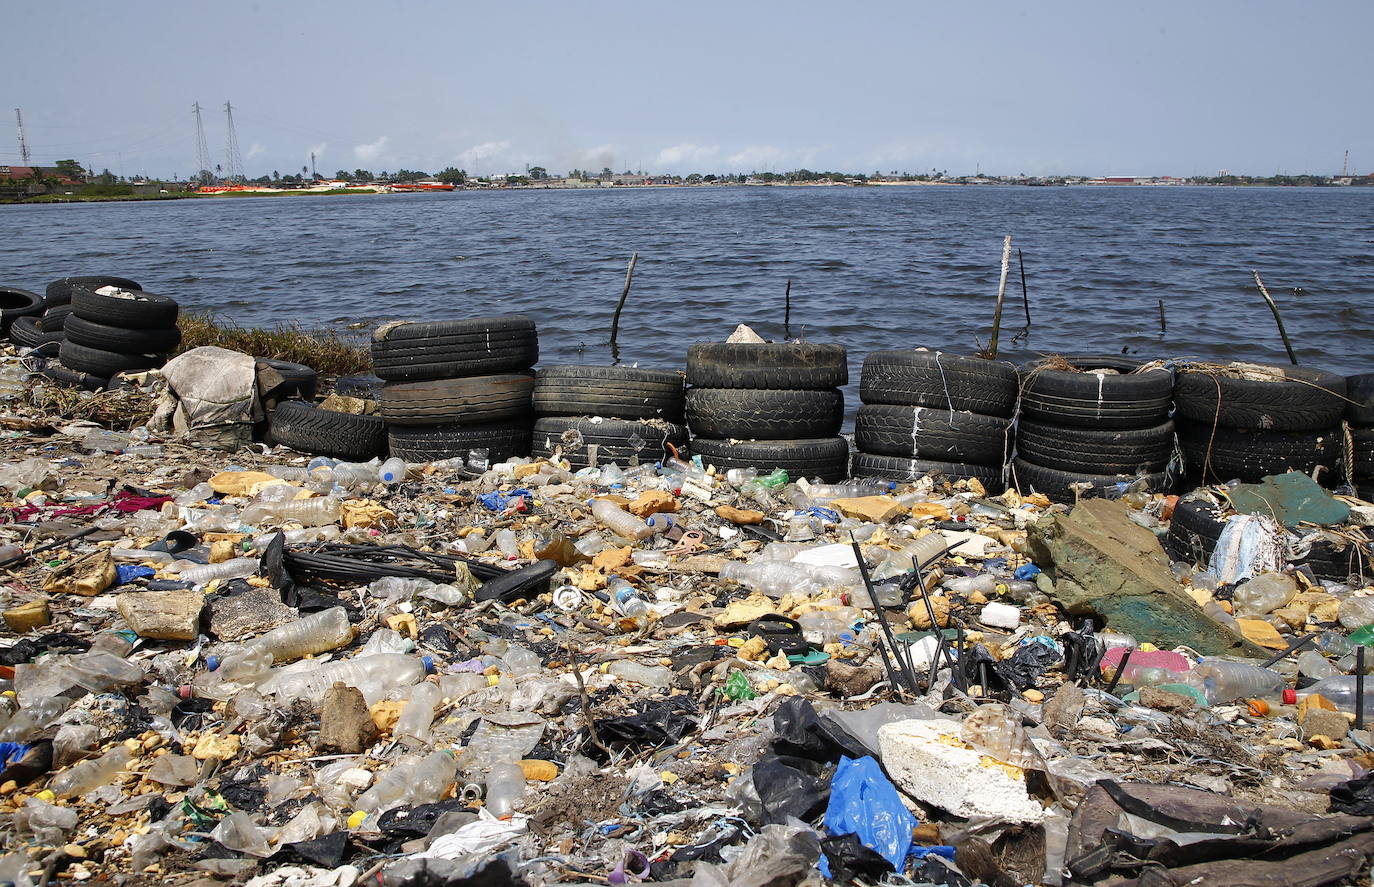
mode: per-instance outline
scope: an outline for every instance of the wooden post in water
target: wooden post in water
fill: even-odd
[[[1167,334],[1165,307],[1162,299],[1158,299],[1158,308],[1160,324],[1160,329],[1161,335]]]
[[[790,341],[790,294],[791,282],[789,278],[786,283],[785,296],[784,333],[784,339]]]
[[[988,352],[989,359],[995,359],[997,355],[1001,321],[1012,246],[1012,237],[1008,234],[1004,240],[1000,276],[993,327]]]
[[[628,265],[623,289],[613,316],[610,344],[614,360],[618,362],[618,350],[616,346],[620,316],[632,284],[633,275],[637,260],[637,252],[633,252]]]
[[[1274,300],[1263,283],[1258,270],[1252,270],[1254,280],[1259,290],[1266,301],[1274,317],[1290,361],[1293,365],[1297,365],[1298,361],[1296,357],[1278,308]]]

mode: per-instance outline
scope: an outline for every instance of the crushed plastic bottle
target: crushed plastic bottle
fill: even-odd
[[[1236,587],[1234,597],[1236,615],[1246,617],[1262,617],[1290,602],[1297,593],[1297,586],[1293,577],[1278,573],[1262,573]]]
[[[413,747],[422,746],[429,740],[431,726],[435,716],[435,709],[441,698],[440,688],[434,683],[422,682],[413,689],[393,729],[393,737]]]
[[[335,607],[310,614],[285,625],[280,626],[251,641],[251,646],[268,651],[276,662],[290,661],[310,655],[332,650],[353,640],[354,630],[343,607]]]
[[[91,790],[112,782],[120,771],[125,769],[133,762],[133,754],[127,747],[120,745],[98,758],[77,764],[55,777],[49,784],[49,788],[57,797],[69,797],[80,796]]]
[[[1275,695],[1286,686],[1285,677],[1274,670],[1246,663],[1220,659],[1204,659],[1196,665],[1186,678],[1186,683],[1202,691],[1211,704],[1227,703],[1244,698],[1263,698]]]
[[[645,521],[635,516],[609,500],[598,499],[592,502],[591,509],[593,516],[612,532],[627,539],[640,540],[648,538],[654,531]]]
[[[432,665],[428,658],[396,653],[383,653],[341,661],[327,663],[310,668],[275,669],[257,688],[264,696],[274,695],[282,699],[303,698],[317,700],[336,682],[342,682],[361,691],[368,704],[374,704],[392,690],[412,686],[421,681]]]
[[[257,558],[235,558],[221,563],[194,567],[178,574],[179,579],[198,586],[207,584],[212,581],[245,578],[257,574],[260,564]]]
[[[340,501],[331,497],[320,497],[276,502],[256,502],[244,508],[241,515],[242,523],[251,526],[262,526],[267,522],[282,523],[292,521],[308,526],[320,526],[337,522],[340,512]]]
[[[457,761],[452,751],[446,749],[433,752],[422,758],[415,758],[399,762],[388,771],[370,788],[359,797],[355,809],[369,813],[379,813],[403,804],[412,806],[437,801],[444,791],[454,780],[457,769]]]

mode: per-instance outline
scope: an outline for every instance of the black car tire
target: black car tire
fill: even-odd
[[[73,286],[71,300],[73,315],[99,324],[130,329],[152,329],[157,330],[175,327],[179,311],[178,303],[170,297],[138,290],[124,290],[114,295],[105,295],[83,286]]]
[[[716,439],[750,439],[767,440],[829,437],[838,433],[843,421],[843,396],[838,389],[791,390],[713,388],[692,388],[687,392],[686,405],[687,423],[694,434]]]
[[[824,482],[831,483],[841,481],[848,475],[849,445],[845,438],[837,437],[811,439],[733,442],[696,437],[691,444],[693,454],[700,456],[705,465],[724,471],[734,468],[756,468],[762,473],[767,473],[778,467],[786,470],[790,479],[820,477]]]
[[[181,330],[175,326],[160,328],[131,328],[107,325],[86,319],[77,313],[67,318],[63,330],[65,337],[74,343],[104,350],[133,354],[167,354],[173,352],[181,340]]]
[[[851,469],[851,477],[866,478],[870,477],[903,482],[912,482],[931,475],[940,475],[952,481],[976,478],[989,494],[996,495],[1004,490],[1003,469],[999,466],[994,466],[963,463],[951,463],[932,460],[902,458],[863,452],[854,453]]]
[[[669,443],[682,454],[687,448],[688,430],[685,426],[661,421],[642,421],[607,419],[595,417],[545,417],[537,420],[534,425],[531,455],[537,458],[550,458],[558,449],[575,470],[591,465],[590,447],[596,446],[596,465],[616,464],[626,468],[635,457],[641,464],[658,462],[670,455]],[[636,449],[633,437],[638,437],[643,443]],[[575,439],[571,443],[565,436]],[[567,435],[574,430],[577,435]]]
[[[1066,472],[1034,465],[1022,459],[1015,459],[1012,463],[1011,480],[1022,495],[1034,492],[1042,493],[1054,502],[1069,503],[1076,501],[1074,485],[1091,484],[1089,488],[1078,494],[1083,498],[1113,498],[1119,494],[1123,485],[1130,486],[1142,481],[1146,490],[1153,492],[1167,492],[1165,475],[1162,471],[1140,475],[1106,475],[1077,472]]]
[[[400,383],[387,383],[381,391],[380,412],[388,424],[405,425],[476,424],[497,422],[530,414],[534,376],[529,372]]]
[[[1010,435],[1010,421],[1004,418],[915,406],[868,404],[858,409],[855,426],[855,445],[861,452],[904,458],[916,458],[952,463],[970,463],[1000,467],[1004,462]]]
[[[37,348],[47,345],[55,345],[61,343],[64,337],[61,331],[50,333],[42,332],[38,327],[38,319],[30,316],[23,316],[15,319],[9,329],[9,338],[17,345],[29,348]]]
[[[1195,422],[1228,427],[1272,431],[1310,431],[1329,428],[1339,423],[1346,414],[1346,378],[1331,373],[1299,367],[1275,367],[1290,380],[1281,382],[1238,379],[1196,370],[1183,369],[1178,372],[1174,393],[1178,415]]]
[[[1193,422],[1178,422],[1179,441],[1190,476],[1206,482],[1224,482],[1238,478],[1245,482],[1258,482],[1265,476],[1281,474],[1290,470],[1311,474],[1319,464],[1337,470],[1343,452],[1341,428],[1334,428],[1317,431],[1273,431],[1232,428]],[[1340,476],[1333,470],[1320,476],[1324,482],[1335,483]]]
[[[390,323],[381,326],[374,332],[371,344],[375,375],[387,381],[423,381],[467,376],[499,374],[529,368],[538,361],[538,340],[534,322],[524,315],[503,315],[439,321]]]
[[[490,463],[494,464],[516,456],[530,455],[531,426],[528,421],[487,423],[486,424],[434,426],[389,426],[388,433],[391,454],[408,462],[422,463],[458,457],[467,458],[472,449],[488,449]]]
[[[386,427],[381,418],[373,415],[357,415],[321,409],[301,401],[283,401],[272,411],[269,423],[269,438],[272,443],[289,447],[304,453],[354,461],[363,461],[386,454]]]
[[[1135,373],[1141,363],[1116,357],[1072,356],[1065,359],[1083,372],[1027,366],[1022,368],[1021,416],[1040,423],[1090,428],[1147,428],[1157,426],[1168,418],[1173,382],[1169,372],[1161,369]],[[1086,371],[1098,368],[1116,370],[1118,374],[1100,374]]]
[[[870,353],[864,360],[860,385],[860,398],[864,404],[897,404],[955,411],[966,411],[1005,418],[1013,415],[1018,393],[1018,376],[1015,368],[1008,363],[933,351],[888,350]]]
[[[709,388],[824,389],[844,386],[848,381],[847,351],[842,345],[817,343],[699,343],[689,346],[687,361],[687,381],[693,386]]]
[[[78,287],[94,290],[109,286],[114,286],[128,290],[142,290],[142,285],[130,279],[114,276],[98,275],[94,276],[80,276],[64,277],[47,284],[45,291],[45,306],[68,305],[72,300],[73,288]]]
[[[43,299],[38,294],[18,288],[0,287],[0,334],[5,334],[15,319],[21,317],[41,315],[43,308]]]
[[[94,348],[76,343],[65,339],[61,344],[59,354],[60,362],[69,369],[76,370],[107,379],[121,372],[139,372],[160,367],[165,363],[164,357],[159,355],[129,354]]]
[[[1091,429],[1045,424],[1024,420],[1017,425],[1017,454],[1028,462],[1044,467],[1065,471],[1098,474],[1134,474],[1143,468],[1147,472],[1160,471],[1167,465],[1175,448],[1175,428],[1172,420],[1147,429]]]
[[[558,365],[541,368],[536,377],[532,398],[533,408],[539,416],[599,416],[624,419],[657,418],[672,422],[681,422],[684,408],[684,379],[680,373],[646,368]]]

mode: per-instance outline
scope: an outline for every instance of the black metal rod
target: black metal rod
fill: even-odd
[[[1023,304],[1027,328],[1031,327],[1031,317],[1029,305],[1023,254],[1019,247],[1017,251],[1020,270],[1021,285],[1023,293]]]
[[[940,656],[943,654],[952,671],[954,667],[954,659],[947,647],[947,642],[939,625],[926,587],[923,573],[917,557],[913,554],[912,561],[918,582],[918,586],[933,631],[937,639],[937,648],[932,657],[932,663],[929,686],[933,686]],[[935,562],[944,552],[930,562]],[[949,551],[951,547],[946,547],[945,552]]]
[[[1365,647],[1362,645],[1356,648],[1356,708],[1354,725],[1356,729],[1363,729],[1364,721],[1364,709]]]
[[[851,543],[854,550],[861,576],[873,605],[886,639],[898,660],[898,664],[902,669],[904,679],[902,683],[913,693],[919,692],[915,676],[901,660],[897,653],[898,649],[897,643],[882,607],[877,598],[861,548],[851,531]]]
[[[791,282],[789,278],[786,283],[785,296],[784,335],[784,340],[790,340],[790,312],[791,308],[790,297]]]
[[[1261,663],[1261,667],[1269,668],[1287,656],[1300,650],[1308,645],[1318,637],[1319,632],[1313,632],[1292,641],[1286,649],[1272,656],[1268,659]]]
[[[1112,678],[1106,689],[1106,693],[1110,695],[1114,694],[1116,686],[1123,676],[1132,654],[1133,650],[1127,649],[1118,665]]]

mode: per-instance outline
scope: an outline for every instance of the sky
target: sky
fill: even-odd
[[[1150,175],[1339,173],[1347,149],[1353,171],[1374,172],[1374,116],[1369,113],[1374,75],[1374,4],[1366,0],[1151,2],[723,2],[408,2],[259,2],[7,0],[5,32],[26,38],[7,41],[0,90],[0,165],[20,162],[12,108],[20,108],[35,163],[71,157],[98,171],[188,177],[196,162],[193,102],[200,102],[211,160],[225,162],[225,101],[231,101],[246,174],[297,173],[315,151],[317,171],[463,168],[473,175],[521,172],[530,164],[560,175],[572,169],[690,173],[814,170],[1027,174]]]

